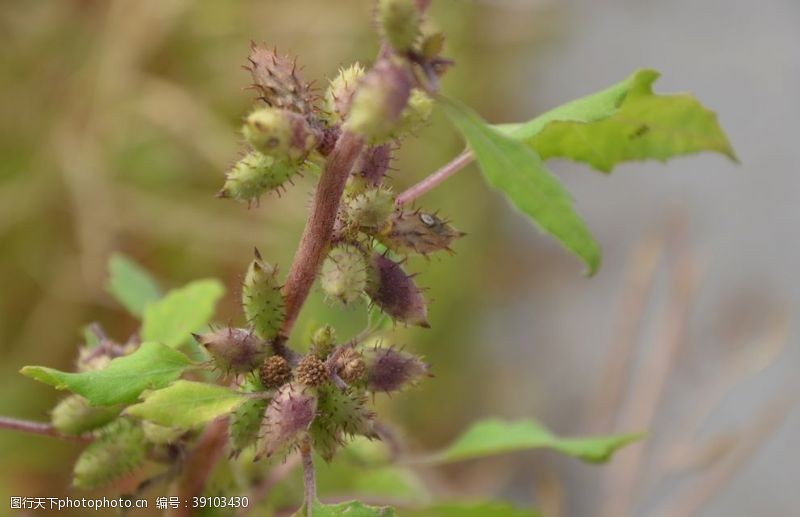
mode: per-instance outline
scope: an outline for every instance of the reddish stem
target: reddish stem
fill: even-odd
[[[56,438],[66,440],[86,442],[90,442],[93,438],[91,436],[71,435],[64,434],[55,429],[53,425],[48,423],[30,421],[0,416],[0,429],[6,429]]]
[[[318,184],[309,216],[285,284],[282,290],[286,305],[286,313],[281,335],[287,338],[308,295],[331,240],[340,203],[347,179],[364,146],[363,139],[355,134],[344,131],[328,158]]]
[[[399,206],[411,202],[434,188],[459,171],[474,161],[474,155],[469,151],[465,151],[450,162],[445,165],[396,197],[396,204]]]

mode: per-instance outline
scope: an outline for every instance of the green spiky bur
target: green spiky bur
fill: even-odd
[[[302,162],[316,144],[316,136],[303,116],[288,110],[273,108],[259,108],[248,115],[242,128],[242,133],[245,139],[255,150],[279,160],[283,160],[296,164]]]
[[[229,437],[230,445],[234,455],[237,455],[245,448],[256,443],[261,425],[268,402],[267,400],[255,398],[246,401],[231,413],[229,423]]]
[[[51,422],[56,429],[63,433],[71,435],[79,435],[103,426],[117,417],[122,409],[118,406],[91,406],[86,398],[79,395],[69,395],[58,403],[53,409],[51,415]]]
[[[285,303],[277,279],[277,269],[262,260],[257,250],[256,257],[249,266],[242,289],[242,305],[247,320],[257,336],[265,340],[270,340],[276,337],[285,317]]]
[[[320,285],[326,298],[330,302],[347,306],[357,302],[360,298],[367,284],[367,267],[363,252],[354,246],[345,245],[332,248],[322,266],[320,276]]]
[[[73,482],[77,488],[90,489],[105,485],[121,477],[131,473],[144,461],[147,450],[147,441],[143,430],[139,423],[127,418],[119,418],[101,430],[97,439],[86,447],[75,464]]]
[[[368,189],[344,200],[344,218],[351,229],[364,231],[371,234],[382,229],[395,209],[394,193],[388,188],[382,187]]]
[[[327,461],[331,460],[338,449],[345,444],[347,438],[358,435],[377,438],[372,426],[374,418],[374,413],[366,408],[366,397],[361,393],[353,390],[343,391],[331,385],[326,385],[318,390],[318,397],[317,416],[309,431],[315,451]]]
[[[225,183],[218,195],[219,197],[230,198],[249,203],[257,200],[264,194],[278,189],[286,183],[292,176],[298,172],[298,167],[286,161],[279,160],[255,151],[249,153],[237,162],[227,174]]]
[[[315,354],[322,359],[326,359],[333,350],[336,344],[336,333],[334,328],[330,325],[326,324],[316,329],[311,338],[312,349]]]
[[[432,114],[435,103],[433,99],[423,91],[419,89],[413,89],[409,98],[408,104],[402,113],[399,121],[393,132],[394,138],[401,138],[409,134],[413,134],[426,124]]]
[[[342,122],[347,115],[352,97],[357,87],[365,72],[362,65],[357,62],[348,67],[340,69],[338,75],[331,81],[325,93],[324,100],[324,116],[327,122],[331,124],[337,124]]]
[[[421,14],[414,0],[378,0],[378,20],[381,34],[397,51],[407,51],[413,47],[420,34],[420,24]]]

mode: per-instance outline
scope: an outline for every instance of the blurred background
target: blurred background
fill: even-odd
[[[440,211],[469,236],[455,244],[457,255],[410,262],[430,296],[432,331],[398,330],[395,341],[427,356],[437,376],[405,395],[378,401],[386,418],[400,427],[412,450],[428,450],[447,443],[467,424],[484,416],[535,417],[563,435],[650,430],[647,441],[624,450],[607,466],[590,466],[549,453],[520,454],[456,465],[428,474],[436,490],[448,496],[481,495],[537,506],[548,516],[702,515],[707,516],[797,515],[800,437],[798,324],[800,315],[800,219],[795,120],[800,119],[800,4],[794,0],[515,0],[475,1],[435,0],[430,19],[448,34],[448,52],[458,63],[443,81],[446,92],[469,103],[492,122],[523,120],[553,106],[613,84],[641,66],[662,71],[657,92],[690,91],[718,114],[743,164],[737,166],[716,155],[621,166],[610,177],[568,162],[553,163],[604,249],[604,266],[594,279],[581,276],[581,265],[486,189],[474,167],[464,171],[418,203]],[[216,319],[239,322],[238,286],[255,244],[271,262],[288,267],[305,218],[311,179],[300,180],[285,196],[265,198],[257,209],[213,198],[225,171],[241,150],[236,130],[252,99],[243,65],[251,39],[297,55],[307,77],[323,87],[340,66],[375,56],[369,1],[3,0],[0,13],[0,414],[45,421],[59,394],[16,373],[26,363],[71,368],[84,324],[97,321],[122,341],[138,326],[106,293],[107,259],[113,251],[125,252],[152,271],[166,288],[206,276],[221,277],[230,288]],[[74,444],[0,430],[0,506],[11,496],[81,496],[69,488],[71,463],[79,452]],[[463,145],[439,115],[402,149],[393,178],[399,191],[448,161]],[[363,327],[363,312],[325,309],[317,292],[303,313],[298,332],[331,318],[346,337]]]

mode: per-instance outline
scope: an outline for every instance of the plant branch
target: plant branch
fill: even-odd
[[[349,132],[343,132],[328,158],[317,187],[308,219],[285,284],[282,290],[286,305],[286,315],[281,331],[283,338],[287,338],[308,295],[331,240],[342,194],[348,177],[364,146],[362,138]]]
[[[313,507],[316,500],[316,489],[315,470],[313,462],[312,447],[311,448],[310,438],[306,437],[300,444],[300,451],[303,469],[304,488],[306,512],[307,517],[313,517]]]
[[[474,161],[474,156],[471,151],[465,151],[445,165],[416,184],[406,190],[396,198],[396,204],[399,206],[410,202],[420,197],[437,186]]]
[[[89,442],[93,440],[92,436],[74,435],[76,436],[60,433],[51,423],[37,422],[24,420],[8,417],[0,416],[0,429],[6,429],[56,438],[58,439],[83,442]]]

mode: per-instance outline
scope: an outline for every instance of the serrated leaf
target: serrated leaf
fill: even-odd
[[[317,501],[314,503],[313,512],[314,517],[394,517],[395,513],[394,509],[390,507],[378,507],[368,506],[356,501],[352,501],[331,505],[325,505]],[[295,517],[305,517],[305,507],[295,513]]]
[[[509,422],[497,419],[488,419],[475,423],[468,429],[451,445],[439,452],[421,460],[427,463],[444,463],[482,457],[523,450],[541,448],[549,448],[591,463],[599,463],[607,461],[616,450],[628,444],[640,440],[645,436],[641,433],[635,433],[596,437],[562,438],[555,435],[536,421],[526,420]]]
[[[586,163],[603,172],[610,172],[617,164],[627,161],[653,159],[663,161],[673,157],[705,151],[718,152],[736,161],[736,157],[727,137],[718,123],[716,114],[706,108],[693,96],[687,94],[655,95],[651,87],[659,76],[658,72],[651,70],[640,70],[621,83],[604,92],[581,100],[575,105],[558,108],[521,126],[510,127],[510,134],[525,141],[544,159],[562,157]]]
[[[127,408],[126,414],[165,426],[188,429],[198,427],[216,418],[231,412],[248,399],[247,395],[236,392],[226,387],[200,382],[179,380],[165,388],[144,393],[142,397],[143,401]]]
[[[515,207],[528,216],[545,232],[556,238],[563,246],[574,253],[586,263],[588,275],[595,273],[601,261],[601,251],[584,222],[574,209],[571,197],[556,177],[547,170],[538,154],[522,142],[514,139],[489,126],[473,111],[465,106],[450,99],[440,98],[442,106],[452,122],[461,132],[475,155],[486,179],[492,187],[504,193]]]
[[[216,279],[205,279],[191,282],[185,286],[171,291],[163,298],[156,302],[148,305],[144,312],[142,328],[142,339],[149,341],[157,341],[174,348],[186,341],[192,332],[200,330],[206,325],[214,314],[216,303],[224,293],[224,286]]]
[[[408,510],[398,510],[398,517],[516,517],[539,517],[540,513],[531,509],[519,509],[505,503],[491,502],[464,503],[459,502],[452,503],[441,503],[428,508]]]
[[[144,390],[161,388],[178,378],[184,370],[192,364],[185,355],[160,343],[144,342],[136,351],[129,355],[113,359],[104,369],[78,373],[64,372],[51,368],[39,366],[27,366],[19,370],[22,374],[44,383],[49,384],[60,390],[68,390],[83,396],[93,405],[104,405],[127,404],[135,401]]]
[[[107,291],[134,316],[139,317],[143,315],[145,308],[148,304],[157,300],[161,297],[161,292],[156,282],[147,271],[123,254],[116,253],[109,259],[109,277],[107,285]]]

